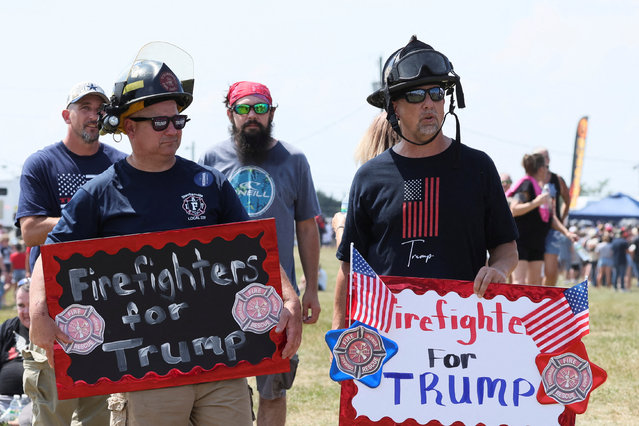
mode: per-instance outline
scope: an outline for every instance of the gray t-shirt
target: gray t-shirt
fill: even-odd
[[[251,219],[275,218],[276,222],[278,245],[280,261],[297,292],[298,290],[295,277],[294,252],[295,222],[309,219],[321,214],[308,162],[304,154],[292,145],[279,141],[269,152],[264,162],[258,165],[240,163],[235,150],[235,145],[231,139],[227,139],[206,152],[199,162],[202,164],[214,167],[225,175],[235,190]]]

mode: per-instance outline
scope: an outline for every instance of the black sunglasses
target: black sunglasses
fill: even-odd
[[[166,116],[146,117],[127,117],[136,122],[151,121],[152,128],[156,131],[161,131],[166,130],[170,122],[172,122],[176,130],[180,130],[184,128],[186,124],[190,120],[187,115],[175,115],[171,117]]]
[[[445,96],[444,90],[440,87],[433,87],[428,89],[417,89],[409,91],[403,94],[403,96],[407,102],[412,103],[419,103],[423,102],[426,98],[427,93],[433,102],[438,102],[443,100]]]

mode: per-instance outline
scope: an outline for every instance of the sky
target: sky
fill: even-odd
[[[467,108],[458,110],[462,143],[489,153],[500,172],[509,172],[515,180],[523,175],[522,157],[541,146],[549,148],[552,170],[563,176],[570,185],[576,127],[580,117],[589,116],[582,183],[594,188],[607,179],[606,193],[623,192],[639,197],[639,106],[635,99],[639,94],[639,82],[635,76],[639,67],[639,2],[622,0],[548,1],[429,1],[327,0],[320,2],[292,1],[112,1],[106,2],[25,0],[20,2],[4,1],[0,6],[0,37],[2,44],[0,123],[2,131],[0,176],[18,176],[24,159],[35,150],[62,139],[67,129],[61,115],[69,89],[77,82],[90,80],[100,84],[110,96],[117,77],[129,66],[140,48],[150,41],[166,41],[181,47],[193,57],[195,77],[194,103],[184,112],[192,119],[183,132],[181,156],[197,160],[213,144],[227,138],[229,124],[222,101],[230,84],[240,80],[260,81],[268,86],[278,107],[274,122],[274,136],[299,147],[309,160],[316,188],[341,200],[346,194],[357,166],[352,156],[356,145],[378,110],[365,102],[379,76],[380,61],[406,44],[413,33],[448,57],[461,77]],[[130,153],[127,138],[117,144],[109,134],[100,139]],[[455,136],[453,117],[446,121],[445,134]]]

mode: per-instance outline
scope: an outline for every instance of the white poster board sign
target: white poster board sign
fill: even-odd
[[[424,425],[429,423],[449,425],[458,422],[468,425],[482,423],[486,425],[543,425],[574,424],[574,415],[561,404],[541,404],[537,398],[539,387],[543,385],[535,359],[540,352],[525,328],[520,319],[543,303],[556,297],[564,289],[532,286],[497,285],[493,283],[483,299],[472,294],[472,283],[443,280],[421,280],[432,284],[429,289],[416,290],[415,280],[405,285],[399,277],[383,277],[384,281],[394,292],[398,300],[389,331],[379,333],[397,344],[398,352],[383,365],[379,387],[370,387],[357,380],[343,382],[340,416],[340,424],[395,424]]]

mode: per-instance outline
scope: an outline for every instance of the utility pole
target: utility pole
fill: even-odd
[[[372,83],[373,91],[375,91],[379,89],[383,86],[383,70],[382,68],[383,64],[382,62],[383,60],[381,56],[379,58],[379,80]]]

